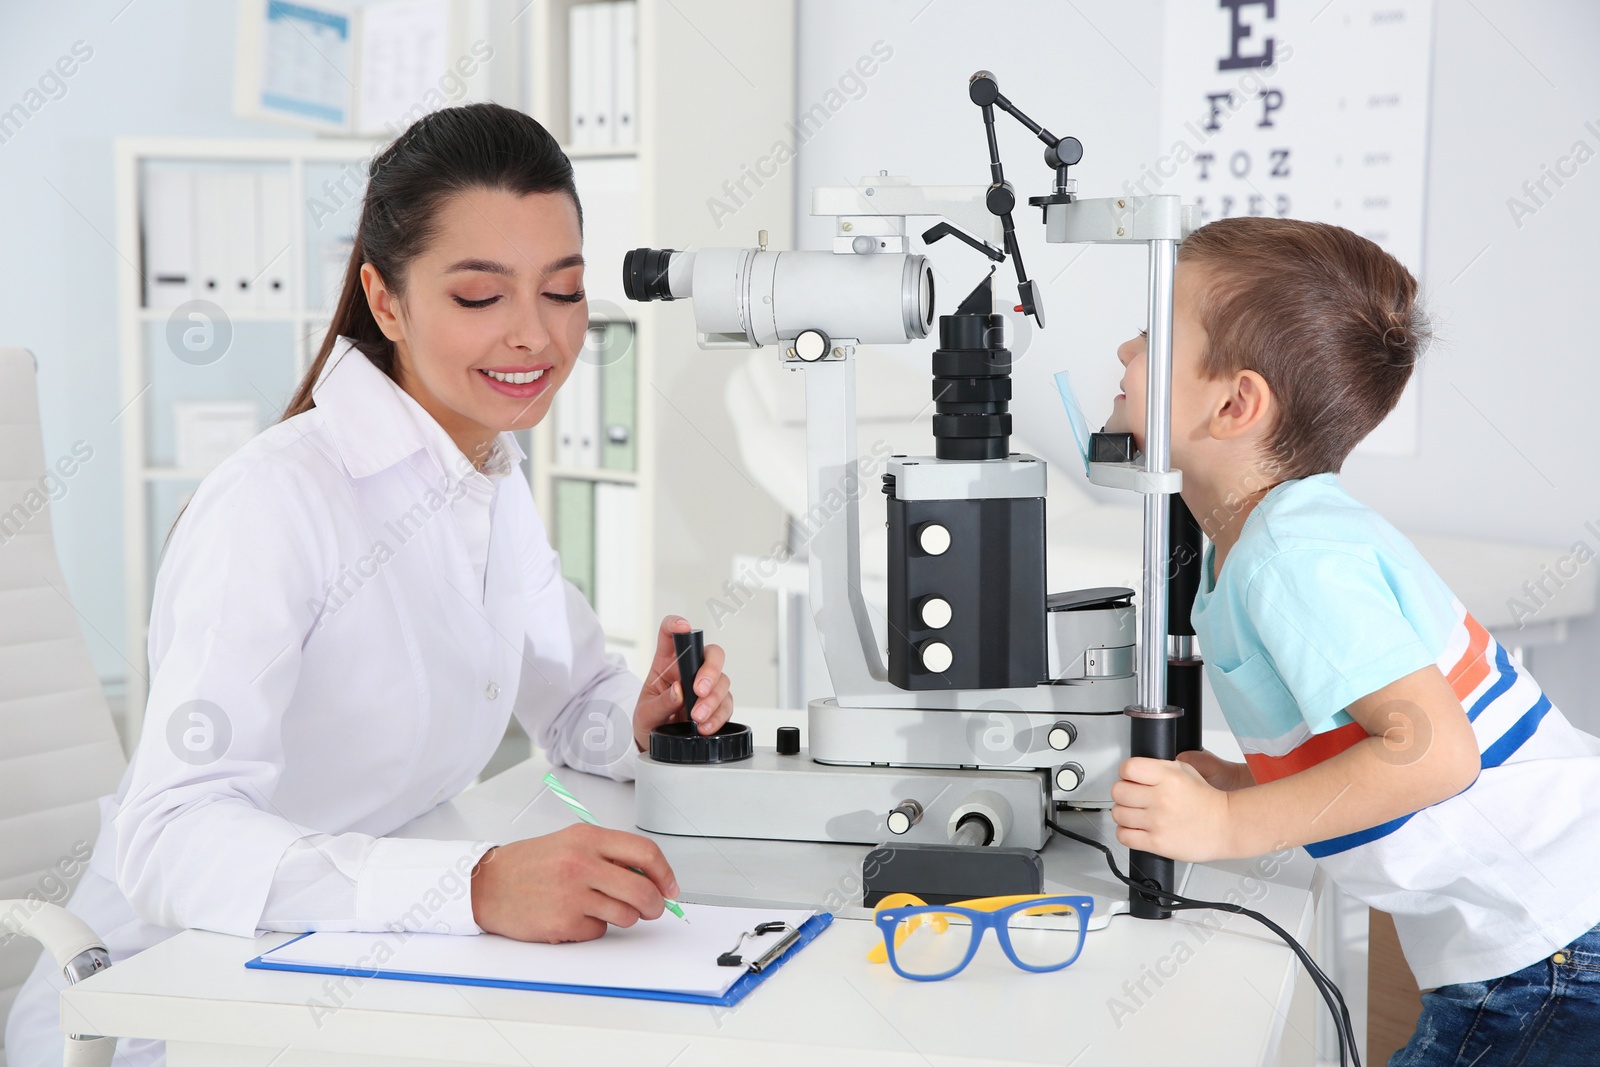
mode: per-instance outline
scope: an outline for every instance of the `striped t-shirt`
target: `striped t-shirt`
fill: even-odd
[[[1518,660],[1476,621],[1405,537],[1346,493],[1333,473],[1280,482],[1251,511],[1216,583],[1210,546],[1191,616],[1217,702],[1259,784],[1284,777],[1339,754],[1369,735],[1344,709],[1356,700],[1432,663],[1444,674],[1472,724],[1481,752],[1481,771],[1472,785],[1451,798],[1377,826],[1305,846],[1345,892],[1394,917],[1402,947],[1421,988],[1500,977],[1534,963],[1600,923],[1600,740],[1572,727]]]

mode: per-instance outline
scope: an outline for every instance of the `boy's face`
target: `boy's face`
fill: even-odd
[[[1171,466],[1183,471],[1191,444],[1207,439],[1213,392],[1224,383],[1202,377],[1200,361],[1208,340],[1198,312],[1205,281],[1204,267],[1179,262],[1174,275],[1173,363],[1171,401]],[[1146,394],[1147,382],[1147,335],[1144,331],[1120,345],[1116,353],[1125,370],[1120,384],[1124,392],[1116,397],[1104,430],[1111,432],[1131,432],[1141,452],[1145,447]]]

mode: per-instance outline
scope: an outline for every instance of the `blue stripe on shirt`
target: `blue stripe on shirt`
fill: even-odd
[[[1541,692],[1539,700],[1526,712],[1499,738],[1481,754],[1481,767],[1485,769],[1502,765],[1530,738],[1535,734],[1540,723],[1553,706],[1548,697]],[[1412,817],[1412,813],[1367,829],[1324,841],[1310,843],[1305,846],[1307,852],[1316,859],[1330,856],[1382,838],[1395,831]],[[1507,663],[1503,646],[1498,658],[1504,669]],[[1480,711],[1490,695],[1486,694],[1486,699],[1474,706],[1473,713]]]
[[[1360,831],[1319,842],[1308,843],[1304,847],[1313,858],[1323,858],[1379,839],[1388,835],[1406,823],[1416,813],[1410,813],[1385,823]]]
[[[1488,705],[1505,692],[1515,683],[1516,673],[1511,667],[1507,651],[1504,645],[1497,642],[1496,666],[1500,674],[1497,682],[1478,699],[1467,712],[1469,721],[1475,720]]]
[[[1536,732],[1539,724],[1552,706],[1548,697],[1541,692],[1540,699],[1511,727],[1482,754],[1482,767],[1487,768],[1501,765],[1512,755]]]

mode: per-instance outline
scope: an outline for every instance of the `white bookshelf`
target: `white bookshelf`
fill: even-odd
[[[793,184],[786,174],[774,181],[759,223],[752,207],[749,225],[716,234],[701,206],[725,176],[739,174],[739,162],[759,157],[793,117],[794,8],[790,0],[751,4],[734,0],[638,0],[636,142],[630,147],[570,146],[568,24],[570,12],[587,0],[533,0],[521,16],[528,110],[562,142],[575,165],[591,159],[623,158],[637,161],[636,228],[629,247],[693,247],[699,244],[754,244],[758,227],[770,229],[776,247],[792,247]],[[720,590],[739,552],[761,553],[782,533],[781,512],[768,500],[764,512],[741,500],[736,513],[708,523],[706,514],[717,515],[716,480],[725,476],[695,451],[704,440],[684,441],[678,410],[703,409],[710,433],[727,428],[721,393],[736,358],[697,349],[688,302],[638,304],[620,295],[621,260],[599,262],[590,255],[586,286],[615,302],[634,327],[636,470],[624,471],[557,465],[554,416],[534,429],[532,472],[535,501],[552,532],[557,520],[554,484],[560,480],[630,484],[636,489],[636,620],[625,632],[607,632],[608,641],[641,677],[650,665],[660,618],[679,612],[704,625],[704,599]],[[745,694],[751,692],[752,664],[766,667],[775,638],[760,633],[767,620],[741,616],[753,656],[728,648]],[[719,50],[748,70],[775,68],[778,75],[757,89]],[[694,552],[681,547],[685,503],[693,508]],[[608,206],[584,201],[586,224]],[[698,460],[689,468],[662,460],[675,453]],[[731,430],[716,447],[727,453],[733,450]],[[731,645],[727,636],[708,631],[708,639]]]
[[[208,472],[175,467],[171,429],[173,400],[245,400],[255,403],[261,428],[273,423],[314,355],[332,313],[310,293],[309,203],[324,175],[362,166],[382,142],[359,140],[160,138],[118,138],[114,149],[117,249],[124,265],[118,280],[124,521],[124,608],[128,668],[126,689],[127,733],[131,745],[139,735],[147,692],[146,638],[152,589],[161,544],[176,508]],[[288,309],[275,311],[229,307],[227,300],[204,295],[222,307],[234,332],[231,349],[210,367],[184,367],[169,353],[161,353],[162,333],[174,309],[145,307],[141,232],[144,179],[150,169],[170,166],[214,168],[278,168],[288,172],[290,211]]]

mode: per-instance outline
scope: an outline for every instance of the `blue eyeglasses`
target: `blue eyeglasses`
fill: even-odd
[[[868,954],[869,961],[879,963],[887,960],[901,977],[922,982],[946,979],[961,971],[975,956],[985,930],[992,927],[1003,951],[1015,966],[1031,972],[1051,972],[1072,964],[1081,952],[1094,902],[1089,896],[1041,895],[1000,896],[967,900],[945,905],[929,905],[910,893],[893,893],[880,900],[873,918],[885,939]]]

